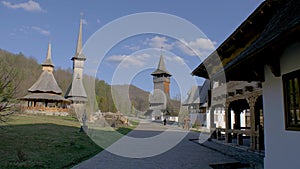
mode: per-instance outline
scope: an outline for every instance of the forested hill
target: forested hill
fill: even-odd
[[[17,98],[22,97],[29,93],[26,91],[36,82],[42,72],[42,68],[40,64],[37,60],[31,57],[25,57],[22,53],[16,54],[11,53],[7,51],[0,49],[0,60],[1,66],[6,68],[1,70],[8,70],[6,71],[12,70],[16,73],[16,77],[15,81],[19,84],[17,90],[15,97]],[[111,86],[104,81],[103,80],[95,79],[95,87],[96,99],[99,107],[102,112],[108,112],[106,111],[115,112],[118,110],[113,102],[111,91]],[[55,67],[55,69],[53,73],[56,79],[58,84],[62,90],[64,95],[71,82],[72,76],[72,69],[64,69]],[[148,101],[147,103],[142,102],[139,100],[136,100],[142,98],[138,96],[132,96],[135,106],[144,108],[144,105],[148,105]],[[84,79],[85,78],[94,78],[85,75]],[[1,73],[7,73],[5,72],[0,72]],[[136,93],[140,94],[141,92]],[[141,89],[138,90],[141,91]],[[86,91],[89,92],[89,90]]]
[[[150,93],[143,90],[133,85],[113,85],[112,88],[113,97],[115,101],[117,109],[125,111],[124,112],[124,113],[133,115],[133,116],[141,113],[145,111],[149,108],[149,95]]]
[[[29,58],[25,57],[22,53],[17,54],[13,54],[6,51],[0,49],[0,58],[1,66],[2,66],[6,68],[2,70],[7,70],[8,72],[12,70],[17,73],[16,74],[16,83],[18,83],[17,91],[15,97],[20,97],[26,95],[28,87],[29,88],[35,82],[42,72],[41,67],[34,58]],[[4,74],[6,72],[0,72]]]

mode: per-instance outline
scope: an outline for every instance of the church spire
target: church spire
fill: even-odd
[[[87,101],[87,96],[83,83],[83,75],[84,63],[86,59],[82,52],[82,27],[83,21],[82,16],[81,16],[77,44],[76,48],[76,52],[72,59],[73,61],[73,78],[72,82],[69,87],[66,93],[65,98],[69,99],[73,103],[86,103]]]
[[[82,17],[82,13],[81,16],[80,23],[78,37],[76,49],[76,55],[80,54],[80,53],[82,49],[82,19],[83,21]]]
[[[158,66],[158,68],[156,69],[161,70],[167,72],[166,67],[164,61],[163,55],[161,55],[160,58]]]
[[[51,43],[49,40],[47,53],[46,58],[46,60],[45,60],[43,64],[42,62],[43,70],[45,70],[45,67],[52,67],[52,71],[54,66],[54,65],[52,61],[51,50]]]
[[[171,74],[167,71],[164,61],[162,49],[163,49],[161,46],[161,54],[157,69],[150,75],[157,76],[155,75],[160,75],[165,74],[163,75],[171,76]]]
[[[73,60],[75,58],[81,59],[85,59],[85,57],[82,53],[82,31],[83,17],[82,19],[83,14],[81,12],[80,16],[81,14],[79,29],[77,43],[75,55],[72,59]]]

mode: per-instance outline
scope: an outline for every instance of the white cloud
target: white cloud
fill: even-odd
[[[36,26],[32,26],[31,29],[32,29],[43,35],[47,36],[50,35],[50,31],[46,30]]]
[[[47,12],[43,9],[42,8],[39,3],[32,0],[27,1],[29,2],[17,3],[13,4],[10,2],[6,1],[2,1],[2,4],[7,7],[13,9],[21,9],[32,12]]]
[[[166,50],[171,50],[173,48],[173,44],[169,44],[167,43],[168,41],[166,37],[160,36],[156,36],[154,37],[146,40],[145,44],[147,44],[151,47],[155,48],[159,48],[163,47]]]
[[[136,66],[141,67],[145,65],[146,61],[146,59],[150,57],[150,55],[145,53],[141,54],[135,55],[113,55],[107,58],[106,61],[110,62],[121,63],[121,66],[124,67]]]
[[[136,45],[127,45],[123,46],[124,49],[128,49],[134,51],[136,51],[140,49],[140,46]]]
[[[175,56],[174,59],[175,61],[183,65],[186,64],[184,59],[178,56]]]
[[[172,62],[172,61],[182,65],[185,65],[186,63],[184,59],[182,57],[178,56],[172,56],[164,55],[164,57],[168,62]]]
[[[187,42],[183,39],[180,39],[180,40],[176,42],[176,46],[183,52],[188,55],[192,56],[196,56],[196,55],[200,56],[204,56],[207,55],[212,52],[215,48],[216,42],[206,38],[198,38],[194,41]]]
[[[21,33],[28,34],[30,32],[34,31],[39,33],[40,34],[47,36],[51,35],[50,34],[50,31],[37,26],[27,26],[23,25],[19,28],[14,30],[16,31],[23,32]]]

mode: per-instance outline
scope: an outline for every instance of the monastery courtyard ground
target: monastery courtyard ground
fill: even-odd
[[[143,158],[129,158],[116,155],[105,150],[90,159],[83,162],[73,167],[77,169],[91,169],[95,168],[108,169],[173,169],[210,169],[215,168],[215,169],[254,168],[263,168],[263,156],[259,155],[255,153],[235,148],[234,147],[221,144],[214,141],[206,141],[203,143],[199,143],[199,133],[195,132],[187,132],[178,127],[167,126],[169,129],[172,128],[172,132],[177,132],[182,134],[184,132],[187,134],[176,146],[165,152],[154,156]],[[141,122],[138,127],[127,135],[134,138],[150,138],[159,134],[167,128],[161,124],[157,123]],[[121,138],[116,144],[127,146],[127,142],[123,144]],[[137,150],[133,144],[132,151],[139,151],[143,154],[143,150]],[[145,147],[147,150],[156,149],[151,146]],[[158,147],[162,145],[161,143]]]

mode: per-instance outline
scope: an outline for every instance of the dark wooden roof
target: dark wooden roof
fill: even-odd
[[[167,70],[165,65],[163,56],[161,54],[158,66],[156,70],[152,73],[151,74],[151,75],[156,76],[161,75],[172,76],[170,72]]]
[[[270,0],[262,3],[241,25],[232,35],[228,38],[202,63],[191,73],[195,75],[206,78],[216,78],[225,71],[227,81],[233,80],[252,81],[264,81],[264,65],[269,64],[272,71],[276,76],[280,76],[279,61],[279,56],[285,46],[297,40],[296,37],[299,37],[300,6],[298,0],[290,0],[292,1],[284,0]],[[219,58],[221,62],[217,62]],[[253,38],[249,37],[250,34]]]
[[[33,93],[28,95],[27,95],[24,97],[20,99],[23,100],[41,100],[56,101],[69,102],[71,102],[63,97],[63,96],[55,94],[47,93]]]
[[[50,93],[61,94],[62,92],[62,91],[59,87],[56,81],[52,72],[47,71],[43,71],[39,78],[28,90],[29,92],[34,93]]]
[[[73,101],[87,102],[88,101],[87,96],[82,80],[77,78],[74,78],[67,91],[65,97],[66,98]]]
[[[48,44],[48,49],[46,57],[46,61],[45,59],[44,63],[42,63],[42,66],[49,66],[54,67],[54,65],[52,61],[51,50],[51,43]]]

